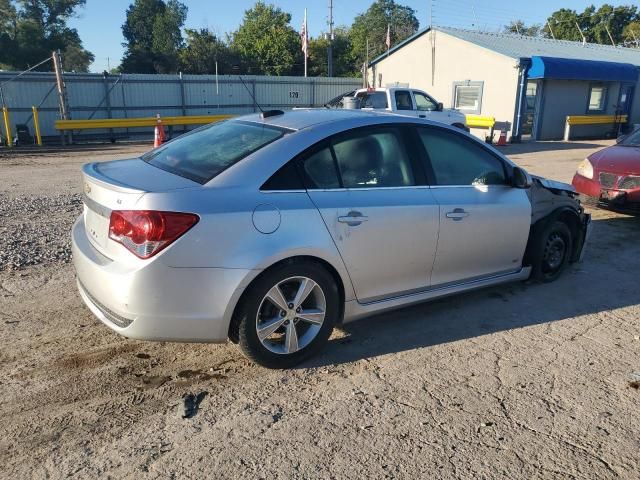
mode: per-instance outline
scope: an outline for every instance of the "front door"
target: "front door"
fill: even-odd
[[[311,199],[318,208],[345,263],[354,287],[358,301],[364,303],[428,288],[437,245],[439,208],[429,187],[424,184],[424,173],[416,158],[412,158],[404,137],[403,126],[358,129],[336,137],[303,160],[302,165]]]
[[[431,282],[433,286],[455,283],[515,271],[521,268],[530,228],[531,206],[525,190],[513,188],[509,184],[508,164],[483,146],[466,138],[461,134],[434,127],[419,127],[419,136],[426,151],[433,182],[432,192],[440,207],[440,226],[438,244]]]
[[[416,114],[418,117],[449,124],[451,123],[448,112],[439,111],[437,102],[429,96],[421,92],[413,91],[414,99],[416,107]]]

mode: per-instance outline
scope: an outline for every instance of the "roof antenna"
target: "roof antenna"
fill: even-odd
[[[264,113],[264,111],[258,103],[255,98],[255,97],[242,78],[238,73],[238,77],[245,88],[251,97],[255,105],[257,106],[261,113]],[[237,66],[234,66],[234,70],[235,68]]]
[[[238,77],[249,94],[253,100],[255,106],[257,106],[261,113],[261,118],[264,119],[273,116],[284,115],[284,111],[280,110],[270,110],[264,111],[258,103],[255,98],[255,97],[242,78],[238,73]]]

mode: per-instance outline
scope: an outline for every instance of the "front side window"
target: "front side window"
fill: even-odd
[[[481,110],[483,87],[483,82],[454,82],[453,93],[453,100],[452,104],[454,108],[462,111],[465,113],[480,114]]]
[[[588,109],[588,112],[601,112],[605,110],[606,106],[606,100],[607,88],[602,85],[592,85],[590,89]]]
[[[446,186],[477,185],[505,185],[507,181],[503,163],[489,151],[456,133],[434,128],[419,128],[419,136],[427,152],[435,177],[436,185]]]
[[[410,91],[396,91],[395,96],[396,106],[397,110],[412,110],[413,108]]]
[[[397,129],[390,128],[366,133],[360,132],[339,138],[333,143],[333,147],[344,188],[393,187],[411,186],[416,184],[410,158],[401,141]]]
[[[414,94],[416,105],[416,109],[419,111],[437,111],[437,104],[429,97],[422,93],[418,92],[414,92]]]
[[[143,155],[141,159],[152,165],[175,174],[195,181],[204,184],[226,169],[254,152],[279,139],[285,135],[288,130],[262,124],[238,121],[227,121],[212,124],[199,128]]]
[[[361,92],[356,95],[356,98],[360,99],[361,104],[361,108],[385,109],[388,108],[387,96],[385,92],[377,92]]]

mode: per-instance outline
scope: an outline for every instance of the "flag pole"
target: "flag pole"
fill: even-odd
[[[307,14],[307,8],[305,8],[304,13],[304,68],[304,76],[307,77],[307,72],[308,46],[308,37]]]

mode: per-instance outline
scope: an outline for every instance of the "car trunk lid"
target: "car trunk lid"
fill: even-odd
[[[131,255],[118,244],[109,240],[109,223],[112,210],[134,210],[137,203],[147,192],[160,192],[199,186],[195,182],[159,169],[139,159],[97,163],[91,163],[84,165],[82,170],[83,182],[83,196],[84,208],[83,212],[86,234],[93,246],[104,255],[112,259],[121,255]]]

